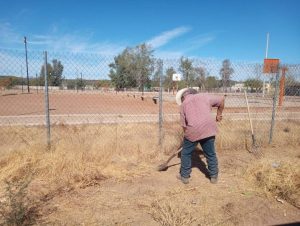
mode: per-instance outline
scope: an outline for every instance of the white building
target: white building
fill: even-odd
[[[237,83],[231,87],[231,91],[236,92],[240,92],[245,89],[244,83]]]

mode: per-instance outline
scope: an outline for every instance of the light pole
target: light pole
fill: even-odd
[[[27,39],[25,35],[24,37],[25,51],[26,63],[26,67],[27,81],[27,85],[28,93],[30,93],[29,82],[28,68],[28,64],[27,51]]]

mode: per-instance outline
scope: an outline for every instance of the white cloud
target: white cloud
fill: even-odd
[[[155,51],[155,57],[162,59],[177,59],[183,56],[184,56],[184,52],[180,51],[162,51],[159,50]]]
[[[16,32],[15,32],[10,23],[6,22],[1,22],[0,20],[0,43],[5,43],[3,44],[12,43],[18,43],[22,41],[23,41],[23,37]]]
[[[51,43],[51,37],[43,35],[34,35],[31,37],[29,37],[28,41],[27,39],[28,44],[37,45],[47,45]]]
[[[79,36],[75,34],[67,34],[62,36],[56,35],[34,35],[28,39],[28,43],[50,51],[68,51],[74,53],[80,53],[84,52],[91,53],[95,53],[103,55],[109,55],[107,56],[115,55],[121,52],[125,47],[124,45],[120,44],[116,44],[108,42],[93,42],[88,38],[84,38]]]
[[[162,46],[166,44],[173,39],[182,35],[190,31],[191,29],[188,27],[179,27],[172,30],[166,31],[146,42],[146,43],[154,48],[157,48]]]
[[[184,48],[186,53],[193,51],[209,44],[215,40],[216,38],[217,37],[213,34],[204,34],[192,38],[188,40],[187,39],[188,46],[187,46]]]
[[[216,37],[213,35],[204,35],[206,36],[198,37],[197,37],[191,40],[192,44],[198,47],[201,47],[206,45],[214,40],[215,40]]]
[[[93,40],[94,36],[92,32],[75,31],[71,33],[63,33],[57,24],[52,24],[49,28],[48,34],[27,34],[28,50],[46,50],[50,52],[58,52],[83,53],[95,53],[104,56],[111,57],[121,53],[128,45],[124,43],[114,43],[107,41],[97,42]],[[215,35],[211,34],[203,34],[185,40],[184,42],[178,43],[177,48],[168,50],[160,50],[159,47],[163,46],[175,39],[191,31],[191,28],[186,26],[182,26],[171,30],[165,31],[146,42],[148,44],[155,48],[155,55],[160,58],[169,59],[179,58],[182,56],[190,55],[195,50],[210,43],[215,39]],[[0,45],[3,43],[5,47],[11,46],[12,48],[17,42],[19,47],[23,42],[23,35],[18,34],[9,23],[0,22]]]
[[[27,34],[27,41],[29,50],[39,50],[58,51],[62,51],[76,53],[83,52],[94,53],[107,56],[112,56],[120,53],[120,52],[127,46],[121,43],[113,43],[105,41],[99,42],[92,41],[93,33],[89,32],[84,32],[84,36],[82,35],[82,31],[73,32],[68,34],[59,34],[58,30],[60,29],[55,25],[51,25],[49,33],[43,34]],[[18,45],[19,46],[23,46],[23,35],[15,31],[14,27],[9,23],[0,21],[0,46],[7,48],[14,48]]]

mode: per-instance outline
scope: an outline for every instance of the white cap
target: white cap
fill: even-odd
[[[184,88],[180,90],[179,90],[176,95],[176,103],[179,105],[183,104],[182,103],[181,98],[183,94],[187,89],[188,91],[188,88]]]

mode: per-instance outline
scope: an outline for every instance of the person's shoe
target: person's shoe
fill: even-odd
[[[179,175],[177,175],[177,179],[182,180],[180,181],[184,184],[188,184],[189,182],[189,178],[182,177],[179,173]]]
[[[211,176],[210,181],[212,184],[217,184],[218,180],[218,177],[212,177]]]

